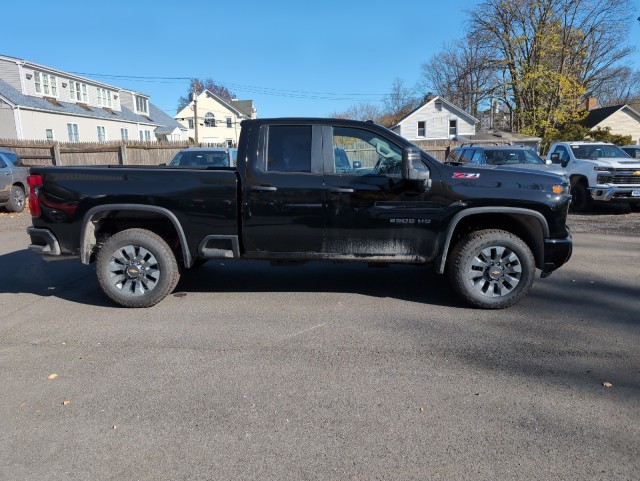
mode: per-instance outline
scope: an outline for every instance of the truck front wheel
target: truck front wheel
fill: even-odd
[[[485,309],[502,309],[515,304],[527,294],[533,282],[535,274],[535,260],[527,244],[520,238],[506,231],[490,229],[470,233],[459,241],[451,252],[447,273],[452,287],[460,297],[472,306]]]
[[[127,307],[149,307],[155,305],[173,291],[179,280],[179,272],[175,255],[169,246],[160,236],[147,230],[134,228],[122,231],[111,236],[103,245],[96,258],[96,270],[99,283],[105,294],[118,304]]]
[[[572,209],[576,212],[582,213],[586,212],[590,210],[592,205],[592,199],[588,189],[584,182],[580,181],[572,185],[571,189],[572,201],[571,205]]]

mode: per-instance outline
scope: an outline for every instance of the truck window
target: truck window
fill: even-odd
[[[402,149],[389,141],[367,130],[348,127],[333,127],[334,160],[335,172],[342,173],[362,169],[370,172],[384,174],[401,174],[400,168],[402,156]]]
[[[311,159],[312,131],[311,126],[270,126],[269,129],[267,149],[267,170],[271,172],[311,172]]]
[[[554,163],[561,163],[569,160],[569,155],[567,149],[563,146],[557,146],[554,151],[553,153],[558,153],[559,155],[559,159]]]

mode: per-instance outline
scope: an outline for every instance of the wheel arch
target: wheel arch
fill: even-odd
[[[163,237],[167,231],[166,227],[171,226],[172,232],[177,236],[185,267],[190,267],[192,260],[185,233],[179,220],[174,213],[167,209],[156,206],[132,204],[108,204],[90,208],[84,216],[81,227],[80,244],[80,259],[83,264],[90,264],[94,248],[98,243],[98,234],[101,222],[113,214],[117,214],[122,219],[126,219],[128,213],[137,218],[144,218],[148,214],[147,220],[159,219],[164,220],[164,228],[147,228]],[[129,227],[116,228],[116,233]]]
[[[587,175],[577,173],[575,174],[570,175],[569,180],[570,178],[570,186],[574,187],[573,186],[579,183],[584,183],[587,188],[589,185],[589,181]]]
[[[536,211],[524,208],[506,207],[479,207],[464,210],[455,215],[450,223],[446,233],[441,254],[436,263],[436,271],[440,274],[444,273],[449,253],[455,243],[467,233],[484,229],[501,229],[512,233],[518,236],[529,246],[535,259],[536,267],[542,269],[544,265],[544,238],[549,236],[549,226],[543,215]]]

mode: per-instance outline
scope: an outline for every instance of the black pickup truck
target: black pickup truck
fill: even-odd
[[[30,171],[31,249],[47,256],[74,255],[86,264],[95,262],[99,282],[106,295],[121,306],[146,307],[154,305],[174,290],[182,270],[195,267],[208,259],[261,259],[288,264],[314,260],[346,262],[434,264],[436,272],[447,275],[454,290],[470,305],[482,308],[504,308],[517,302],[528,293],[538,268],[544,278],[570,258],[573,242],[565,222],[570,201],[568,180],[556,174],[495,167],[479,168],[443,164],[395,133],[373,123],[331,119],[297,119],[253,119],[243,121],[236,167],[115,166],[99,167],[32,167]]]

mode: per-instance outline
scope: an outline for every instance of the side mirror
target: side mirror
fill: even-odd
[[[362,166],[362,162],[358,160],[354,160],[356,161],[353,161],[353,169],[360,169]]]
[[[559,153],[555,152],[550,155],[550,159],[552,163],[559,163],[560,157]]]
[[[429,179],[429,172],[426,170],[419,170],[414,167],[421,162],[421,150],[415,147],[406,147],[403,149],[402,160],[402,178],[406,180],[412,180],[424,182]]]

